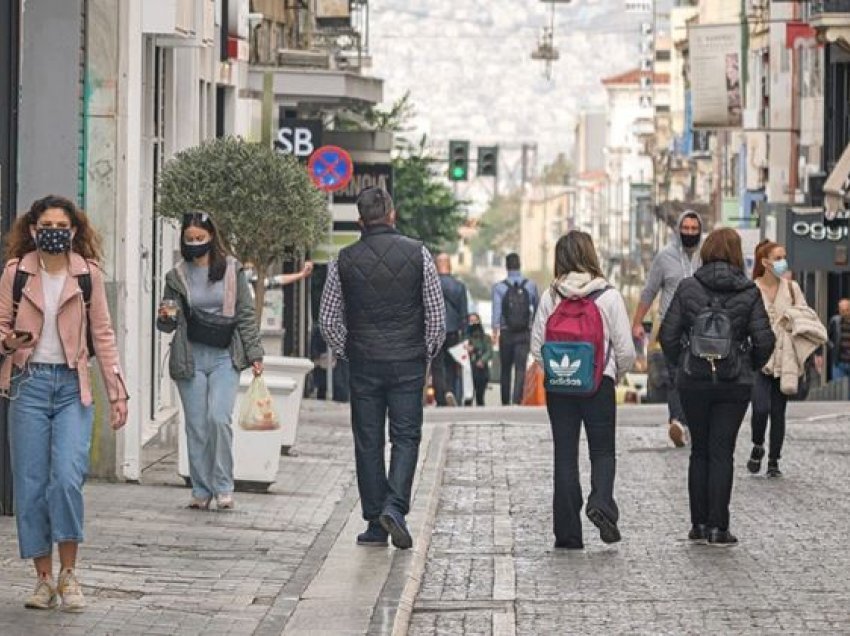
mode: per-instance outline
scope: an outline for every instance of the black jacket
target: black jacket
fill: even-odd
[[[724,262],[714,262],[703,266],[690,278],[685,279],[680,283],[662,324],[660,334],[661,345],[668,362],[678,367],[683,353],[683,339],[687,337],[697,315],[708,305],[711,298],[717,297],[722,300],[731,320],[736,340],[741,343],[748,342],[752,345],[749,354],[752,365],[745,365],[737,380],[725,384],[752,385],[754,377],[754,372],[761,369],[769,360],[775,345],[775,337],[758,287],[744,275],[742,271]],[[679,371],[678,380],[679,386],[699,387],[712,382],[694,381]]]
[[[460,281],[454,277],[448,274],[441,274],[439,277],[445,303],[446,311],[446,333],[456,333],[465,330],[468,318],[468,309],[467,290],[465,285]]]
[[[423,298],[424,260],[421,243],[402,235],[390,226],[376,225],[365,230],[360,240],[340,251],[338,265],[344,300],[348,332],[347,355],[352,362],[367,360],[387,362],[426,359],[425,326],[425,314]]]

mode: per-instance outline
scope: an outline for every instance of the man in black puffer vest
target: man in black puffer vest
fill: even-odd
[[[357,539],[359,545],[386,546],[389,534],[395,547],[405,549],[412,547],[412,539],[404,520],[409,511],[412,484],[418,457],[423,417],[423,395],[427,365],[439,349],[445,335],[445,307],[436,269],[431,255],[421,243],[401,235],[395,228],[396,215],[390,195],[380,188],[367,188],[358,196],[357,205],[363,234],[358,242],[342,250],[337,261],[330,264],[320,306],[320,326],[323,336],[336,355],[350,361],[350,395],[358,484],[363,515],[369,526]],[[385,431],[387,416],[392,447],[389,474],[384,461]]]

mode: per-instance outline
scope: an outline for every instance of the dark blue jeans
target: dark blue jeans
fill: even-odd
[[[352,361],[350,365],[350,388],[352,423],[355,446],[356,469],[363,516],[368,521],[376,520],[385,508],[391,508],[405,516],[409,512],[412,484],[417,463],[423,420],[423,392],[425,384],[426,364],[424,360],[400,362]],[[385,464],[385,435],[387,419],[389,419],[389,437],[391,445],[390,465],[388,473]]]

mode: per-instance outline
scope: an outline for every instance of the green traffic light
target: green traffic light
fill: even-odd
[[[465,176],[466,172],[464,168],[459,166],[457,166],[453,168],[452,172],[452,176],[456,179],[461,179]]]

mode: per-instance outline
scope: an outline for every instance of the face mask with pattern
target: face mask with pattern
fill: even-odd
[[[49,254],[61,254],[67,252],[71,249],[72,236],[70,228],[38,228],[36,231],[36,242],[38,249]]]

